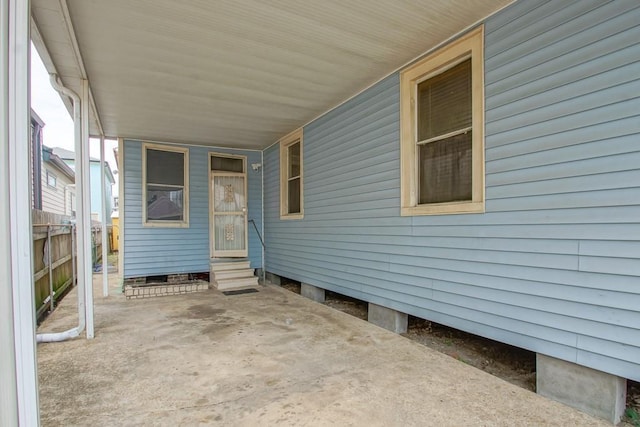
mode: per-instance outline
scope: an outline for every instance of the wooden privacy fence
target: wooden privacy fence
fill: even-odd
[[[68,288],[76,283],[76,228],[70,217],[32,209],[34,264],[34,284],[35,304],[38,320],[47,311],[52,310]],[[101,256],[101,234],[100,227],[92,227],[93,248],[92,252],[94,265]]]

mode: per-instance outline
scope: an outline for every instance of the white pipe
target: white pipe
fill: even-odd
[[[102,269],[103,291],[103,296],[106,297],[109,295],[108,282],[108,263],[107,230],[106,223],[107,225],[106,198],[105,165],[105,140],[104,136],[100,136],[100,160],[101,164],[100,168],[101,182],[101,193],[102,231]]]
[[[83,246],[81,243],[84,237],[81,231],[85,228],[87,224],[85,216],[81,209],[77,209],[76,216],[77,227],[76,225],[77,236],[78,246],[81,250],[78,251],[79,258],[78,262],[79,278],[77,286],[78,320],[78,326],[63,332],[53,333],[37,334],[36,338],[36,342],[54,342],[61,341],[76,337],[85,330],[85,290],[86,282],[81,278],[85,278],[84,271],[86,268],[86,262],[83,262],[86,256],[80,257]],[[50,76],[51,85],[56,90],[72,99],[73,107],[74,138],[75,142],[76,158],[75,173],[76,171],[76,178],[81,177],[85,171],[79,163],[78,157],[82,150],[80,98],[75,92],[63,86],[59,78],[55,73]],[[86,197],[86,190],[80,178],[80,186],[76,182],[77,199],[81,200]]]
[[[36,343],[59,342],[68,340],[72,338],[78,337],[81,331],[80,331],[79,327],[75,327],[68,330],[61,332],[56,333],[52,333],[38,334],[36,337]]]

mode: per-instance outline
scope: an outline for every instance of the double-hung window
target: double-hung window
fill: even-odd
[[[303,200],[303,130],[299,129],[280,140],[280,193],[281,219],[302,219],[304,214]]]
[[[484,148],[483,31],[480,27],[414,64],[401,73],[401,204],[402,215],[416,215],[484,212]]]
[[[188,150],[185,148],[144,144],[143,149],[143,189],[144,193],[143,200],[143,219],[144,225],[151,226],[178,227],[188,227],[189,222],[188,207]]]

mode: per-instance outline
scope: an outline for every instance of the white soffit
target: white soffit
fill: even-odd
[[[67,5],[82,59],[106,136],[258,149],[263,148],[363,89],[417,56],[508,4],[513,0],[376,0],[270,1],[254,0],[212,1],[208,0],[67,0]],[[54,65],[64,77],[79,67],[57,11],[63,9],[65,0],[32,0],[33,15]]]

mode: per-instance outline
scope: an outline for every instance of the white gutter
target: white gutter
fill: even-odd
[[[77,299],[78,307],[78,326],[63,332],[39,334],[35,337],[37,342],[53,342],[64,341],[78,336],[85,328],[85,287],[87,282],[85,280],[85,271],[87,267],[86,256],[88,255],[83,251],[85,233],[83,232],[87,227],[88,223],[83,209],[76,209],[76,228],[78,247],[78,261],[77,265],[78,269]],[[71,98],[73,105],[74,138],[76,155],[76,165],[75,169],[76,177],[76,202],[82,205],[87,193],[83,180],[86,171],[82,166],[81,160],[79,157],[82,150],[81,108],[79,96],[71,90],[63,86],[58,76],[53,73],[50,77],[53,88],[63,95]]]
[[[105,140],[104,136],[100,136],[100,168],[101,196],[102,236],[102,270],[103,292],[103,296],[106,297],[109,295],[108,282],[108,264],[107,229],[106,225],[107,217],[106,209],[105,164]]]

